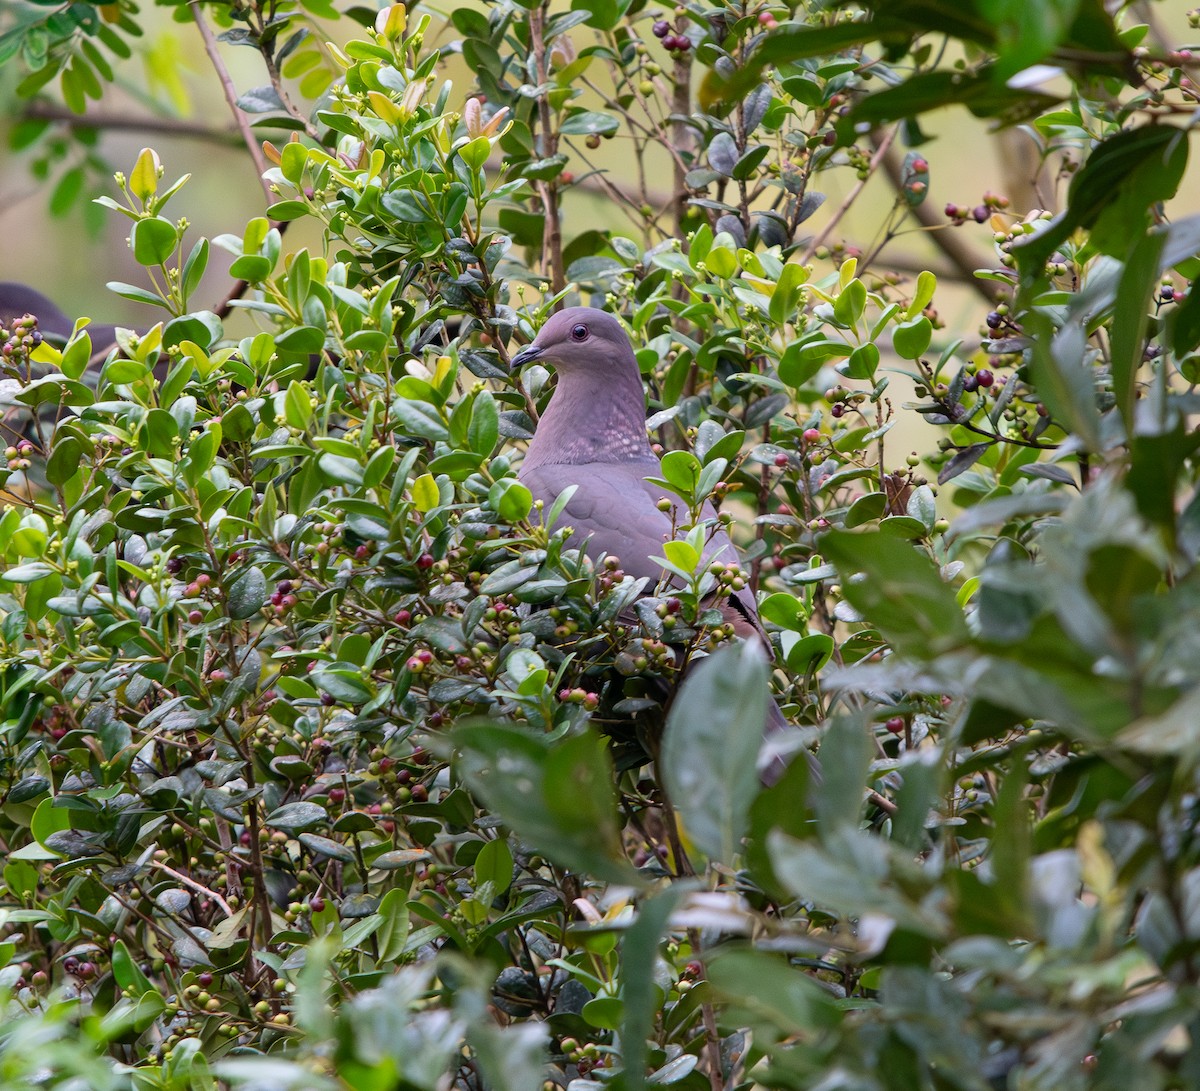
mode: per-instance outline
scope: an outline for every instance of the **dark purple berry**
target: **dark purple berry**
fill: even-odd
[[[652,31],[655,36],[661,39],[665,39],[671,32],[671,26],[666,20],[659,20],[653,24]]]
[[[996,311],[988,312],[986,319],[986,323],[989,328],[994,330],[1003,324],[1003,316]]]
[[[835,418],[841,418],[845,412],[845,406],[841,403],[837,403],[830,408],[831,415]]]
[[[977,372],[975,378],[979,387],[987,388],[993,385],[995,378],[992,372],[986,369],[982,369]]]

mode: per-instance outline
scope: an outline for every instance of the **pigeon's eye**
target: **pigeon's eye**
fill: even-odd
[[[587,338],[588,334],[588,329],[586,325],[578,324],[572,328],[571,333],[573,340],[581,342]]]

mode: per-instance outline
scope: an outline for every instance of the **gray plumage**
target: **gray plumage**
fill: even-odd
[[[534,359],[552,365],[558,373],[557,387],[531,441],[518,475],[546,510],[567,487],[577,486],[558,521],[575,529],[571,544],[583,545],[594,560],[603,554],[619,558],[623,572],[657,582],[665,573],[652,558],[662,555],[662,546],[690,516],[681,504],[672,512],[659,511],[658,502],[665,497],[678,504],[676,497],[645,479],[660,476],[660,464],[647,439],[644,392],[636,358],[622,326],[614,317],[598,309],[578,307],[559,312],[546,323],[533,343],[513,358],[516,366]],[[738,563],[737,550],[723,529],[710,533],[704,555],[706,562]],[[739,613],[761,633],[753,596],[748,589],[730,596]],[[707,504],[700,515],[713,520],[717,513]]]
[[[577,486],[558,521],[573,528],[571,544],[584,547],[593,560],[603,554],[618,557],[622,570],[636,577],[649,577],[653,584],[663,577],[663,569],[652,558],[662,555],[663,542],[671,538],[674,526],[688,522],[688,512],[680,505],[673,514],[659,510],[658,502],[665,496],[678,504],[677,498],[645,479],[660,476],[660,466],[647,438],[644,391],[637,361],[625,330],[613,316],[594,308],[570,308],[551,316],[532,343],[512,358],[515,367],[534,360],[551,365],[557,373],[557,386],[526,453],[518,476],[547,511],[564,489]],[[748,588],[733,594],[723,612],[741,637],[758,638],[769,653],[770,645],[759,621],[754,596]],[[737,549],[722,529],[710,536],[705,552],[706,561],[738,562]],[[787,726],[778,706],[770,702],[766,731]],[[701,517],[714,519],[716,512],[707,504]]]

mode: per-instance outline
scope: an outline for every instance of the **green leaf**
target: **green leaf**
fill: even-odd
[[[80,440],[69,435],[55,443],[45,471],[47,481],[55,485],[62,485],[79,471],[83,452],[83,446]]]
[[[144,203],[155,195],[157,191],[158,176],[162,168],[157,154],[153,149],[143,148],[140,152],[129,178],[129,190],[136,198]]]
[[[265,818],[266,825],[291,833],[327,822],[327,815],[325,809],[316,803],[307,801],[298,801],[282,805]]]
[[[490,457],[499,439],[499,413],[495,399],[489,391],[483,389],[475,398],[472,404],[470,421],[467,433],[467,441],[472,451],[485,457]]]
[[[179,240],[178,232],[174,224],[160,216],[138,220],[134,223],[131,233],[131,243],[135,259],[143,266],[151,267],[165,264],[175,250]]]
[[[612,115],[596,111],[579,111],[568,116],[562,123],[560,127],[560,132],[565,135],[576,135],[580,136],[614,134],[618,131],[619,127],[618,119]]]
[[[489,503],[503,520],[510,523],[516,523],[527,518],[532,508],[533,499],[531,491],[524,485],[514,479],[505,479],[492,486],[489,495]]]
[[[880,630],[899,652],[924,660],[965,645],[969,638],[966,622],[952,587],[943,581],[935,564],[926,554],[902,539],[881,531],[830,531],[820,537],[819,547],[824,556],[838,568],[845,597],[855,609]]]
[[[310,833],[300,833],[298,837],[299,842],[312,853],[345,863],[352,864],[356,862],[356,857],[352,848],[340,842],[321,835]]]
[[[410,918],[407,902],[407,891],[401,887],[394,887],[385,893],[381,900],[377,911],[382,919],[377,935],[378,953],[378,962],[385,964],[395,962],[405,954],[409,936]],[[374,866],[379,866],[377,860]]]
[[[1188,148],[1187,135],[1171,125],[1153,124],[1117,132],[1096,147],[1072,179],[1065,210],[1042,231],[1012,248],[1023,282],[1029,284],[1039,277],[1048,258],[1079,228],[1092,229],[1091,243],[1103,252],[1123,259],[1130,249],[1130,239],[1142,237],[1151,205],[1173,196],[1186,166]]]
[[[301,431],[306,430],[313,417],[312,398],[305,384],[298,380],[293,380],[289,385],[285,394],[284,405],[285,416],[289,425]]]
[[[646,1085],[644,1072],[647,1061],[647,1040],[651,1037],[656,1011],[656,993],[658,988],[655,975],[659,944],[667,931],[670,916],[685,892],[684,884],[676,883],[666,887],[662,892],[640,903],[633,925],[625,932],[621,945],[621,966],[620,977],[624,1002],[623,1021],[620,1028],[623,1057],[624,1085],[627,1091],[641,1091]]]
[[[158,992],[131,956],[124,941],[118,939],[112,946],[111,966],[114,977],[120,990],[132,989],[139,995],[149,992]]]
[[[863,315],[867,299],[867,289],[861,280],[856,278],[851,280],[839,294],[834,303],[834,317],[838,323],[848,328],[854,328]]]
[[[728,1005],[731,1025],[753,1027],[764,1043],[787,1038],[806,1039],[823,1029],[827,1031],[837,1026],[843,1017],[832,994],[784,958],[761,951],[738,947],[728,947],[718,951],[708,960],[707,977],[711,985]]]
[[[1137,243],[1123,269],[1114,307],[1110,340],[1110,351],[1113,392],[1128,435],[1133,435],[1137,374],[1143,363],[1151,302],[1159,282],[1160,261],[1167,239],[1165,232],[1155,231],[1145,236]]]
[[[229,616],[236,620],[245,620],[257,615],[266,601],[267,595],[267,580],[262,570],[256,567],[249,567],[239,574],[228,587],[226,605]]]
[[[514,873],[514,862],[512,853],[505,839],[499,837],[485,843],[474,861],[475,885],[479,886],[490,882],[495,897],[501,895],[511,886]]]
[[[1085,360],[1087,349],[1086,334],[1076,321],[1070,321],[1055,333],[1049,317],[1035,310],[1026,316],[1025,327],[1032,340],[1032,352],[1029,369],[1037,392],[1056,421],[1077,435],[1089,451],[1099,451],[1102,447],[1100,417],[1097,405],[1094,373]]]
[[[689,839],[709,858],[731,865],[746,829],[750,807],[758,787],[756,763],[766,721],[768,702],[768,669],[761,650],[750,641],[722,650],[692,666],[671,706],[664,733],[659,765],[663,780]]]
[[[527,841],[561,865],[609,882],[637,884],[638,878],[622,852],[611,759],[605,742],[591,731],[553,741],[516,725],[478,724],[459,725],[453,732],[460,773],[489,808],[523,840]]]
[[[932,325],[929,319],[923,315],[918,316],[899,324],[892,330],[892,341],[895,352],[903,359],[916,360],[928,349],[932,336]]]

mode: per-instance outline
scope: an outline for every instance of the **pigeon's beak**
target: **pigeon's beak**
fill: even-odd
[[[528,363],[539,358],[542,354],[542,349],[534,342],[526,346],[513,356],[511,358],[511,365],[514,369],[523,366]]]

